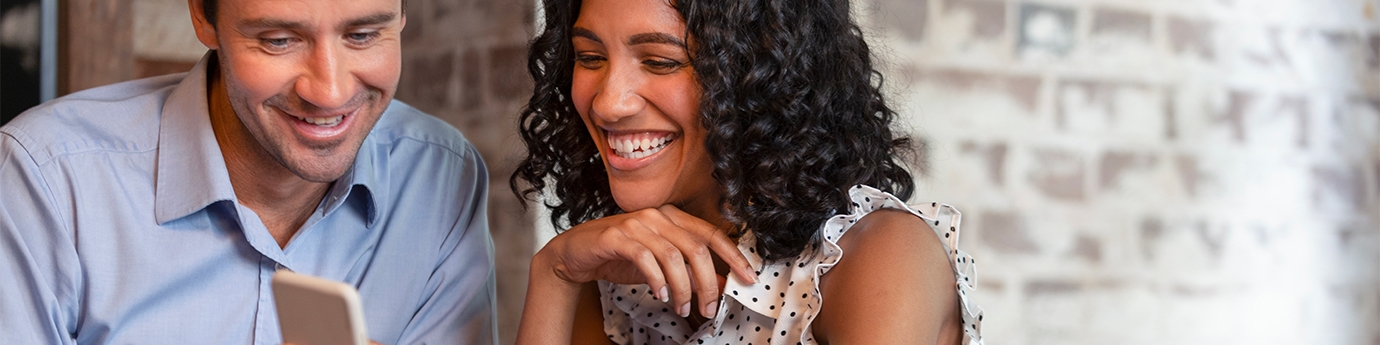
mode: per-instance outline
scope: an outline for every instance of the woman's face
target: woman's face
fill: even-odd
[[[674,8],[665,0],[585,0],[572,31],[572,41],[576,56],[573,73],[572,100],[599,150],[607,171],[614,199],[623,210],[630,211],[670,204],[709,221],[718,217],[718,186],[711,176],[712,164],[704,148],[704,130],[701,126],[698,111],[700,91],[688,54],[685,25]]]

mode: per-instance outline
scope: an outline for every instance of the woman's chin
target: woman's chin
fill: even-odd
[[[656,188],[652,187],[626,186],[619,186],[618,183],[611,183],[613,199],[620,208],[626,212],[630,212],[648,208],[660,207],[668,202],[666,197],[667,193]]]

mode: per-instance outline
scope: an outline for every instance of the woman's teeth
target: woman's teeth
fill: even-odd
[[[324,127],[333,127],[340,124],[344,116],[343,114],[339,116],[319,118],[295,117],[300,120],[309,123]]]
[[[637,159],[649,156],[658,152],[666,146],[672,140],[668,135],[654,138],[650,137],[618,139],[609,138],[609,146],[614,154],[624,158],[633,159]]]

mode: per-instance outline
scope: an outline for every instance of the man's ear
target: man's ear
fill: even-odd
[[[203,0],[187,0],[193,26],[197,37],[200,42],[208,48],[214,50],[219,49],[218,39],[217,39],[215,26],[206,18],[204,9],[202,8]]]

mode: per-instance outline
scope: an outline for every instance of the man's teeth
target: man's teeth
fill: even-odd
[[[619,140],[609,139],[609,146],[615,154],[621,157],[632,159],[638,159],[652,155],[664,148],[667,143],[671,141],[669,136],[655,138],[623,139]]]
[[[340,124],[344,116],[340,115],[341,116],[318,118],[296,117],[305,122],[313,124],[324,127],[333,127]]]

